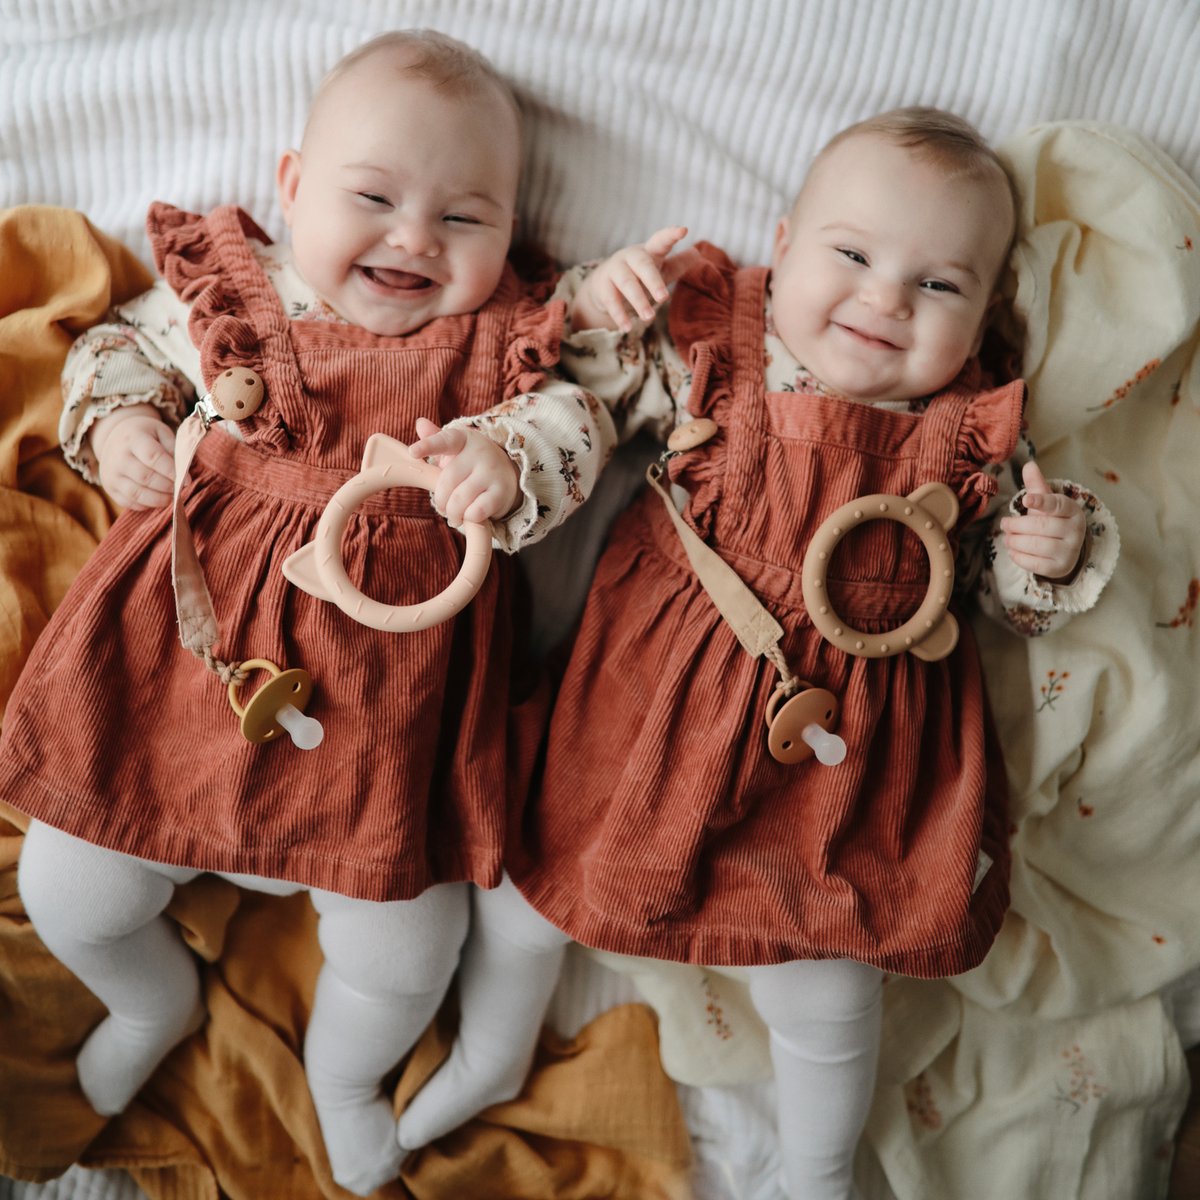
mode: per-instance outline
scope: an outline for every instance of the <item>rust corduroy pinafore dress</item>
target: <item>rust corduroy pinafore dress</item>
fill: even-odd
[[[719,425],[712,441],[670,459],[670,477],[689,494],[685,518],[738,573],[786,631],[781,646],[794,674],[839,696],[847,757],[840,766],[781,765],[767,753],[764,709],[778,676],[768,662],[744,651],[694,574],[659,496],[647,491],[618,523],[600,562],[553,716],[543,780],[526,813],[508,864],[521,891],[542,914],[584,944],[620,952],[708,964],[757,965],[807,958],[847,957],[918,977],[956,973],[981,961],[1008,905],[1006,786],[970,626],[960,613],[961,641],[950,657],[929,664],[907,655],[869,660],[837,650],[815,631],[802,603],[800,568],[809,539],[827,515],[847,501],[875,491],[905,495],[928,481],[943,481],[959,496],[964,521],[978,514],[996,485],[980,468],[1012,456],[1020,426],[1024,389],[1020,383],[986,392],[953,385],[919,413],[896,413],[821,395],[764,392],[764,269],[736,270],[724,254],[706,246],[705,260],[677,285],[671,311],[672,338],[692,363],[689,412]],[[830,565],[830,594],[843,620],[867,632],[890,629],[909,617],[925,594],[928,567],[919,541],[892,521],[873,521],[842,541]]]
[[[266,402],[242,428],[244,443],[216,429],[201,442],[186,490],[186,509],[222,635],[214,651],[225,662],[264,657],[284,669],[303,666],[315,680],[309,714],[322,722],[326,738],[316,750],[245,741],[220,680],[179,644],[170,572],[170,509],[123,513],[86,566],[37,643],[9,704],[0,745],[0,795],[25,813],[93,843],[170,864],[281,878],[370,900],[406,899],[441,881],[498,882],[507,812],[506,721],[511,644],[509,563],[497,555],[478,595],[455,620],[415,634],[375,632],[286,582],[279,564],[311,538],[327,499],[360,467],[364,443],[375,431],[411,443],[418,415],[442,422],[535,387],[557,356],[562,307],[536,303],[508,268],[496,295],[478,313],[439,319],[406,337],[385,338],[336,321],[289,320],[246,239],[268,240],[246,215],[229,206],[202,217],[156,204],[148,226],[160,271],[192,309],[189,326],[207,381],[231,366],[249,366],[265,381]],[[372,496],[354,512],[343,539],[343,558],[354,586],[387,603],[412,603],[442,589],[459,568],[462,542],[418,489],[396,488]],[[246,681],[247,696],[267,678],[258,672]]]

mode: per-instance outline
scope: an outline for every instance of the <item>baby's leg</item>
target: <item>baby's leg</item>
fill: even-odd
[[[319,915],[318,936],[325,961],[320,971],[304,1049],[307,1077],[335,1181],[351,1191],[364,1196],[398,1176],[406,1152],[400,1148],[391,1102],[382,1092],[381,1080],[412,1047],[435,1014],[455,970],[469,917],[467,884],[441,884],[408,901],[374,903],[314,890],[311,897]]]
[[[849,1200],[856,1195],[851,1171],[854,1152],[872,1100],[879,1051],[882,974],[875,968],[847,960],[799,961],[749,970],[751,998],[770,1031],[770,1045],[776,1080],[781,1151],[787,1195],[795,1200]]]
[[[170,1050],[203,1022],[197,967],[171,922],[161,914],[174,893],[175,881],[170,870],[90,844],[35,820],[26,834],[18,869],[18,889],[29,918],[47,948],[99,998],[109,1013],[89,1036],[76,1060],[81,1088],[94,1109],[102,1115],[113,1115],[123,1110]]]
[[[557,981],[568,937],[532,909],[506,875],[501,885],[492,891],[472,888],[472,926],[465,945],[459,979],[461,1019],[459,1032],[448,1060],[413,1099],[399,1121],[399,1141],[407,1149],[415,1149],[452,1130],[489,1105],[512,1099],[518,1094],[529,1071],[543,1019]]]

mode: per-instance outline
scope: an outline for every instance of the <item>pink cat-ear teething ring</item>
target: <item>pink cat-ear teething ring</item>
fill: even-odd
[[[907,652],[930,662],[943,658],[955,648],[959,634],[957,621],[947,610],[954,580],[954,554],[946,535],[958,518],[959,506],[955,494],[942,483],[927,483],[906,497],[884,494],[865,496],[842,505],[823,522],[810,542],[803,564],[802,589],[805,604],[818,632],[835,646],[852,655],[869,658],[888,657]],[[835,547],[845,535],[861,524],[878,518],[899,521],[919,537],[929,559],[929,586],[919,609],[899,627],[882,633],[866,633],[851,627],[835,613],[827,592],[827,572]]]
[[[490,529],[481,523],[464,523],[461,528],[467,544],[459,572],[445,589],[419,604],[388,605],[368,597],[353,585],[344,567],[340,542],[351,513],[364,500],[375,493],[401,485],[433,490],[440,470],[435,466],[413,456],[406,445],[383,434],[374,434],[367,440],[360,472],[342,485],[330,499],[318,523],[314,539],[289,556],[281,566],[288,581],[312,595],[335,603],[347,616],[371,628],[391,632],[410,632],[426,629],[453,617],[476,595],[489,569],[492,549]]]

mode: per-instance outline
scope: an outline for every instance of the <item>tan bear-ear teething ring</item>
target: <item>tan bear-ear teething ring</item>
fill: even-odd
[[[377,433],[367,440],[361,471],[339,488],[329,501],[319,521],[315,538],[285,559],[282,570],[287,579],[310,594],[331,601],[354,620],[378,630],[399,632],[423,630],[451,618],[469,602],[480,588],[489,568],[491,557],[491,533],[483,523],[464,523],[460,529],[467,541],[464,558],[456,578],[441,592],[419,604],[387,605],[366,596],[354,586],[346,572],[341,553],[341,539],[351,513],[368,496],[395,486],[410,486],[432,491],[439,475],[439,468],[413,456],[403,443]]]
[[[957,622],[947,610],[954,580],[954,556],[947,534],[957,520],[959,508],[955,494],[942,483],[927,483],[906,497],[884,494],[861,497],[840,507],[823,522],[810,542],[803,564],[802,588],[805,604],[818,632],[835,646],[852,655],[871,658],[886,657],[908,652],[928,661],[940,660],[954,650],[959,634]],[[851,627],[835,613],[827,593],[827,572],[835,547],[846,534],[863,523],[880,519],[896,520],[918,535],[929,558],[929,586],[920,607],[906,622],[888,632],[868,634]]]

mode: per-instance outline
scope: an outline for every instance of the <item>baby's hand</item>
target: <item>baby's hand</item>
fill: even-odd
[[[502,448],[477,430],[459,427],[445,429],[424,418],[418,418],[416,425],[418,440],[408,448],[417,458],[435,458],[441,470],[432,494],[435,506],[451,525],[457,526],[465,521],[478,522],[507,515],[515,506],[520,494],[517,465]]]
[[[119,408],[97,420],[90,431],[91,444],[97,460],[100,484],[114,502],[123,507],[141,510],[163,506],[171,501],[174,485],[174,430],[163,421],[154,406],[140,404]]]
[[[1052,491],[1039,467],[1031,459],[1023,467],[1023,481],[1027,490],[1022,500],[1027,515],[1005,517],[1000,521],[1006,548],[1014,564],[1050,582],[1068,583],[1077,571],[1086,533],[1086,520],[1082,507],[1072,498]]]
[[[655,232],[645,243],[623,248],[598,265],[588,274],[574,297],[570,309],[571,325],[577,330],[603,328],[628,332],[632,326],[630,313],[647,322],[654,318],[656,307],[668,299],[668,285],[680,276],[695,256],[690,251],[670,258],[671,250],[687,233],[686,227],[668,227]]]

